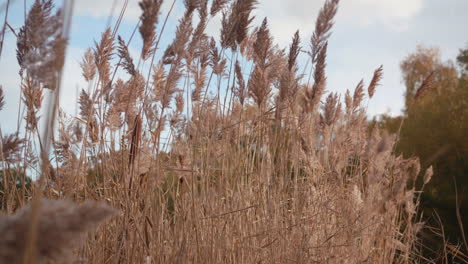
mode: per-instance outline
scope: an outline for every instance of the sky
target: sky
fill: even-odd
[[[468,4],[466,0],[342,0],[329,43],[327,67],[328,85],[326,91],[344,93],[348,88],[352,91],[361,78],[368,84],[375,68],[384,65],[384,77],[373,98],[368,104],[369,115],[389,114],[394,116],[400,114],[403,107],[403,96],[405,88],[402,82],[399,63],[419,45],[439,48],[444,60],[455,60],[460,48],[468,46],[468,36],[466,29]],[[74,14],[66,59],[62,89],[61,107],[73,115],[76,105],[76,90],[87,87],[81,73],[79,63],[85,50],[94,45],[110,21],[114,23],[124,0],[75,0]],[[308,49],[316,17],[325,0],[260,0],[255,11],[254,25],[259,25],[264,17],[268,17],[271,32],[276,43],[281,47],[288,47],[293,35],[296,30],[300,31],[303,49]],[[8,30],[5,37],[5,42],[0,63],[0,83],[5,91],[6,107],[0,113],[0,128],[12,131],[16,128],[18,103],[20,98],[19,69],[16,58],[16,40],[14,34]],[[141,15],[137,0],[130,0],[118,34],[128,38]],[[9,23],[17,32],[24,22],[24,2],[28,8],[34,0],[10,0]],[[162,46],[172,41],[174,29],[178,19],[183,13],[183,0],[175,0],[174,8],[168,21],[168,29],[162,37]],[[220,16],[216,16],[207,27],[207,34],[215,36],[219,34]],[[138,33],[129,50],[135,59],[142,44]],[[160,22],[163,20],[171,6],[173,0],[164,0]],[[5,11],[5,0],[0,0],[0,25],[3,26]],[[54,1],[60,6],[62,1]]]

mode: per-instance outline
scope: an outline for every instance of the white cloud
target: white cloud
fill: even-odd
[[[118,0],[98,0],[100,1],[92,0],[80,0],[75,2],[74,10],[76,15],[83,15],[96,17],[101,18],[106,18],[110,15],[118,16],[119,13],[124,4],[124,1]],[[125,18],[128,19],[134,20],[138,19],[140,12],[138,4],[139,1],[134,0],[130,0],[126,9]]]
[[[418,14],[423,9],[423,0],[352,0],[350,1],[342,1],[341,11],[343,15],[340,17],[348,23],[358,23],[362,25],[369,25],[379,23],[392,30],[403,31],[408,29],[412,18]]]
[[[60,106],[66,113],[70,114],[74,114],[77,109],[77,92],[79,93],[81,89],[86,89],[88,86],[82,75],[82,70],[80,66],[80,63],[85,50],[80,48],[72,47],[68,47],[67,51],[66,60],[63,71],[63,76],[61,88],[60,101]]]
[[[118,17],[121,10],[124,6],[125,0],[76,0],[75,3],[74,11],[76,15],[91,16],[99,18],[106,18],[110,16]],[[137,22],[141,14],[141,10],[138,4],[141,0],[128,0],[128,4],[124,15],[124,19],[133,22]],[[161,14],[165,15],[169,11],[173,1],[169,0],[165,0],[161,8]],[[180,11],[177,7],[177,5],[174,6],[176,7],[172,12],[179,13]]]
[[[407,29],[412,18],[420,12],[423,6],[423,0],[342,0],[337,14],[336,23],[357,26],[367,26],[375,24],[381,24],[388,29],[402,31]],[[281,1],[261,0],[256,13],[259,18],[268,17],[273,34],[279,42],[283,44],[288,42],[297,29],[308,35],[313,31],[315,20],[321,7],[323,6],[325,0],[312,1],[308,0],[297,0]]]
[[[366,26],[379,23],[392,30],[403,31],[408,29],[411,18],[418,14],[423,6],[424,0],[342,0],[337,17],[337,22],[361,26]],[[314,23],[317,15],[325,0],[259,0],[259,4],[255,14],[258,20],[268,17],[273,34],[280,43],[287,43],[297,28],[303,32],[312,32]],[[75,13],[78,15],[87,15],[102,18],[107,18],[111,13],[115,18],[119,13],[124,4],[125,0],[80,0],[75,2]],[[129,0],[124,19],[134,22],[137,21],[141,13],[138,3],[141,0]],[[220,24],[217,16],[214,22],[209,26],[208,31],[217,33]],[[173,1],[167,0],[163,2],[162,14],[166,14],[170,7]],[[175,13],[172,14],[179,17],[182,12],[182,8],[180,4],[176,4]]]
[[[17,121],[18,105],[20,94],[19,67],[16,58],[15,47],[16,49],[16,40],[10,35],[6,35],[3,50],[2,56],[0,60],[0,85],[2,85],[5,95],[5,101],[6,103],[4,109],[0,111],[0,124],[3,133],[11,133],[16,130]]]
[[[423,6],[423,0],[347,0],[341,1],[340,10],[342,17],[351,22],[366,23],[373,23],[391,20],[395,21],[398,20],[411,18],[419,13]]]

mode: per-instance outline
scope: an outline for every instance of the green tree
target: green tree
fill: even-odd
[[[465,77],[468,72],[468,44],[467,47],[465,49],[461,49],[460,52],[460,53],[457,57],[457,61],[460,66],[462,73]]]
[[[407,110],[413,103],[415,95],[418,89],[429,74],[433,73],[432,82],[433,82],[432,91],[433,96],[441,95],[449,90],[453,90],[457,85],[458,77],[456,69],[453,63],[449,61],[443,62],[441,59],[440,51],[436,48],[426,48],[422,46],[418,46],[416,52],[409,55],[401,62],[400,66],[404,82],[406,87],[405,98],[405,110]]]
[[[402,61],[401,66],[403,80],[406,86],[404,115],[397,117],[381,116],[375,124],[391,132],[399,134],[399,140],[396,151],[405,157],[416,156],[420,158],[422,166],[422,175],[428,166],[433,166],[434,174],[429,184],[424,187],[424,192],[422,196],[422,211],[431,225],[438,227],[439,225],[437,218],[427,218],[434,215],[434,211],[439,215],[444,225],[446,239],[454,243],[462,242],[463,238],[456,212],[456,204],[459,203],[462,221],[468,219],[468,140],[467,136],[468,126],[468,79],[464,72],[468,67],[468,50],[462,50],[457,58],[459,64],[463,71],[458,74],[454,63],[442,61],[438,50],[419,46],[415,53],[409,55]],[[431,85],[427,85],[419,95],[415,96],[423,83],[431,74],[432,78]],[[427,244],[434,244],[434,239],[442,239],[429,236],[425,239],[433,239]],[[468,226],[464,225],[466,238]],[[422,186],[422,179],[417,185]]]

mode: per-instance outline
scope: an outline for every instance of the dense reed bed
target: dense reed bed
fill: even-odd
[[[142,13],[137,28],[142,44],[139,57],[133,58],[128,51],[132,36],[118,36],[118,24],[104,31],[101,38],[84,54],[82,63],[83,77],[88,83],[79,96],[79,116],[59,111],[58,101],[68,30],[68,7],[56,13],[51,0],[34,2],[18,35],[17,56],[21,69],[20,76],[25,125],[15,134],[2,136],[2,211],[9,214],[31,202],[31,206],[11,216],[0,217],[0,229],[13,232],[6,242],[3,234],[0,240],[0,260],[33,263],[70,263],[72,258],[87,263],[410,263],[424,262],[419,255],[418,233],[424,224],[415,219],[419,193],[413,187],[421,169],[417,158],[405,159],[392,154],[397,137],[367,126],[365,99],[373,96],[383,75],[383,67],[376,69],[371,80],[363,80],[343,96],[327,91],[327,47],[339,1],[328,0],[318,14],[312,37],[303,47],[299,31],[294,35],[290,46],[284,50],[273,43],[266,17],[260,25],[252,25],[256,0],[184,0],[185,11],[178,23],[173,40],[167,47],[160,46],[162,36],[169,39],[171,32],[165,32],[166,14],[160,14],[162,0],[142,0],[140,4]],[[205,32],[208,21],[221,11],[222,27],[218,42]],[[88,230],[98,222],[113,215],[109,221],[80,244],[80,233]],[[49,128],[42,135],[38,129],[40,109],[46,113],[41,120]],[[53,96],[49,102],[42,102],[44,89],[51,89]],[[67,201],[80,204],[87,200],[103,201],[120,212],[116,214],[106,204],[88,202],[79,206]],[[28,181],[25,175],[33,171],[40,172],[35,182]],[[423,176],[426,184],[431,178],[431,169]],[[302,55],[307,65],[300,68],[298,60]],[[52,201],[43,198],[69,200]]]

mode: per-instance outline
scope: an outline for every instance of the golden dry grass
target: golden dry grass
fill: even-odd
[[[57,76],[61,75],[66,31],[62,30],[63,16],[52,14],[51,1],[36,1],[18,38],[18,56],[21,67],[22,89],[26,126],[22,133],[2,138],[3,197],[2,211],[11,213],[31,200],[34,204],[13,216],[1,216],[0,226],[13,225],[23,235],[11,238],[14,242],[0,238],[0,243],[22,243],[0,249],[0,259],[18,258],[18,262],[50,261],[48,257],[41,259],[43,250],[55,253],[55,245],[43,244],[51,236],[67,240],[61,246],[75,249],[73,259],[91,263],[396,263],[421,262],[417,245],[417,234],[424,225],[415,219],[418,197],[413,187],[420,170],[417,158],[406,160],[392,154],[396,138],[376,129],[369,131],[363,104],[365,86],[362,80],[354,91],[346,93],[343,106],[339,95],[326,92],[326,62],[328,42],[339,0],[328,0],[319,13],[309,49],[301,47],[299,33],[294,34],[290,49],[283,50],[274,45],[266,19],[255,29],[251,24],[256,0],[212,1],[184,0],[186,10],[178,24],[173,42],[164,49],[158,46],[165,27],[158,24],[161,1],[144,1],[139,29],[144,44],[136,64],[127,49],[131,38],[117,36],[118,26],[106,30],[94,48],[86,50],[81,65],[90,88],[82,90],[79,99],[80,116],[70,116],[47,105],[51,119],[47,124],[52,128],[58,123],[52,144],[48,143],[52,129],[40,137],[37,127],[43,89],[51,89],[58,95]],[[70,204],[57,211],[55,206],[63,202],[43,200],[41,198],[74,200],[77,204],[87,200],[102,200],[120,212],[77,248],[75,232],[88,230],[86,222],[70,216],[90,217],[97,214],[93,224],[113,211],[106,207],[93,206],[83,213],[81,207]],[[219,12],[223,12],[220,44],[205,33],[206,22]],[[9,184],[14,172],[24,172],[38,169],[42,173],[29,191],[23,178],[20,184]],[[369,98],[373,96],[384,71],[381,66],[376,71],[367,89]],[[297,59],[306,50],[310,66],[304,69],[299,68]],[[55,61],[43,61],[37,50],[54,54]],[[128,80],[115,78],[117,71],[126,71]],[[45,225],[58,227],[51,233],[41,227]],[[192,25],[195,14],[200,17],[198,25]],[[68,253],[64,263],[70,263],[72,257]],[[33,153],[36,146],[43,155]],[[432,176],[428,170],[424,182]]]

